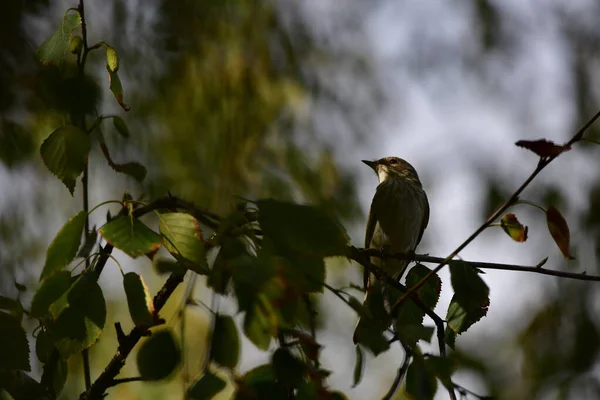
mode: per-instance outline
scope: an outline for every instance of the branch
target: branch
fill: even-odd
[[[462,262],[476,268],[485,269],[505,270],[514,271],[535,273],[539,274],[586,281],[600,281],[600,276],[593,275],[589,275],[585,272],[579,273],[551,270],[542,268],[546,261],[544,260],[536,265],[532,266],[509,264],[459,260]],[[445,261],[444,258],[425,255],[413,255],[405,253],[395,252],[387,252],[383,253],[377,249],[355,249],[355,250],[369,257],[386,257],[398,259],[428,263],[441,263]],[[361,262],[353,257],[350,257],[356,261]]]
[[[510,197],[505,203],[501,206],[470,236],[447,257],[440,262],[439,265],[414,285],[402,296],[398,299],[392,308],[394,310],[417,290],[432,276],[438,272],[451,260],[480,234],[484,230],[512,205],[517,201],[519,196],[524,190],[542,170],[562,153],[562,151],[549,157],[540,157],[538,164],[532,173]],[[566,149],[574,143],[581,140],[585,131],[600,117],[600,110],[593,117],[588,120],[564,146]]]
[[[381,269],[371,263],[369,257],[370,253],[377,252],[377,256],[382,256],[381,252],[375,249],[359,249],[348,245],[348,257],[358,262],[378,279],[383,281],[403,293],[407,293],[407,288],[403,285],[388,275]],[[420,300],[416,293],[412,293],[410,296],[411,300],[428,316],[432,319],[436,327],[439,350],[440,356],[446,356],[446,350],[444,336],[444,320]],[[399,253],[393,255],[405,257],[410,260],[410,255]]]
[[[395,378],[389,390],[384,396],[381,400],[390,400],[393,396],[397,389],[400,384],[403,377],[405,375],[408,368],[409,361],[411,356],[409,348],[404,347],[405,352],[405,356],[403,362],[398,370]]]
[[[101,399],[108,388],[114,385],[115,378],[125,364],[126,359],[134,347],[145,333],[142,329],[135,327],[131,332],[120,340],[118,348],[115,354],[103,372],[94,382],[91,387],[80,395],[80,400],[84,400]],[[160,311],[168,299],[183,280],[185,274],[172,273],[163,286],[154,298],[154,303],[157,314]]]
[[[84,400],[101,399],[108,388],[114,386],[115,378],[118,375],[125,364],[126,359],[134,347],[145,333],[145,331],[135,326],[128,335],[119,334],[119,345],[115,354],[103,372],[86,391],[80,395],[80,400]],[[157,209],[166,208],[182,208],[187,210],[195,217],[203,214],[205,220],[207,215],[214,217],[214,214],[198,209],[191,204],[169,196],[157,200],[146,206],[135,209],[132,214],[137,218],[147,213]],[[158,313],[178,286],[183,280],[185,274],[172,273],[154,298],[155,311]],[[95,268],[95,273],[99,276],[105,265],[114,247],[107,243],[102,249]],[[128,208],[124,207],[121,211],[122,214]],[[211,246],[207,243],[205,243],[206,248]]]

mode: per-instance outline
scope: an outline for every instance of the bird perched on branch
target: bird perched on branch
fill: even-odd
[[[378,177],[379,181],[370,209],[365,238],[365,248],[373,248],[382,250],[407,253],[414,252],[421,239],[429,219],[429,207],[428,200],[416,171],[407,161],[397,157],[387,157],[374,161],[361,161],[374,170]],[[373,257],[371,263],[381,268],[388,275],[397,280],[401,278],[410,261],[404,260]],[[373,284],[375,278],[365,269],[364,274],[365,302],[369,294],[368,288]],[[360,340],[357,336],[361,323],[360,318],[353,339],[355,344]]]

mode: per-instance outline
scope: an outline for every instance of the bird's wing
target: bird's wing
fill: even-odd
[[[426,228],[428,224],[430,209],[427,197],[425,194],[425,204],[426,206],[424,212],[423,220],[420,231],[415,247],[419,244],[422,238],[424,231]]]
[[[365,237],[365,243],[364,247],[369,249],[377,222],[376,216],[374,210],[374,204],[375,198],[374,198],[370,208]],[[364,289],[366,290],[368,286],[369,274],[368,270],[364,267],[363,281]],[[375,195],[377,197],[377,191]]]

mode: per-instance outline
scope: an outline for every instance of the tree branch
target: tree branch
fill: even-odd
[[[501,206],[473,233],[447,257],[440,262],[439,265],[414,285],[402,296],[398,299],[392,308],[394,310],[417,290],[432,276],[441,270],[451,260],[455,257],[482,232],[513,204],[517,201],[519,196],[524,190],[542,170],[563,152],[559,152],[549,157],[540,157],[538,164],[532,173],[510,197],[505,203]],[[600,116],[600,110],[595,115],[586,122],[565,145],[565,149],[581,139],[584,133]]]
[[[592,275],[588,275],[585,271],[581,273],[577,273],[553,270],[542,268],[546,261],[544,260],[536,265],[532,266],[474,261],[456,260],[464,263],[476,268],[514,271],[535,273],[539,274],[579,280],[588,281],[600,281],[600,276]],[[426,263],[442,263],[447,259],[426,255],[413,255],[405,253],[395,252],[382,252],[377,249],[361,249],[353,248],[357,251],[369,257],[386,257]],[[350,250],[351,258],[360,263],[360,261],[352,256],[352,250]],[[449,259],[448,263],[454,261]]]
[[[108,388],[114,386],[115,378],[118,375],[125,364],[126,359],[134,347],[145,333],[142,329],[136,327],[127,335],[119,334],[119,345],[115,354],[103,372],[86,391],[80,395],[80,400],[84,400],[101,399]],[[213,216],[215,215],[201,210],[195,207],[190,203],[168,196],[157,200],[148,205],[135,209],[132,214],[137,218],[147,213],[157,209],[166,208],[182,208],[187,210],[195,217],[202,215],[204,216],[203,220],[207,219],[206,215]],[[176,273],[172,273],[154,298],[154,304],[157,314],[178,286],[183,280],[185,274]],[[106,263],[114,247],[107,243],[102,249],[95,267],[95,271],[98,277]],[[121,211],[122,214],[128,208],[124,207]],[[210,244],[205,242],[206,248],[210,247]]]

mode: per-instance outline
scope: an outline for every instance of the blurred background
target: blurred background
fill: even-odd
[[[109,92],[103,52],[91,53],[86,70],[96,84],[93,99],[99,113],[123,115],[132,134],[128,141],[118,137],[110,123],[102,127],[115,161],[140,161],[150,170],[143,186],[110,170],[96,149],[91,155],[90,205],[121,197],[124,190],[151,198],[169,192],[225,215],[239,196],[253,199],[268,197],[318,204],[341,218],[356,245],[362,246],[366,214],[378,180],[359,160],[393,155],[405,158],[417,168],[431,203],[431,218],[418,252],[446,257],[533,171],[538,157],[513,145],[516,140],[544,138],[564,142],[600,107],[600,3],[592,0],[456,0],[452,1],[266,0],[111,0],[85,3],[90,45],[103,40],[115,47],[121,58],[120,74],[131,111],[124,113]],[[597,284],[507,271],[488,271],[484,277],[492,292],[488,316],[457,339],[457,352],[464,362],[454,381],[474,391],[504,399],[600,399],[599,334],[600,288]],[[16,298],[15,280],[29,289],[19,296],[27,305],[35,291],[48,244],[67,218],[81,210],[81,184],[72,198],[64,185],[45,169],[38,152],[40,144],[64,119],[50,77],[39,74],[34,55],[36,47],[56,28],[66,8],[76,5],[65,1],[15,0],[2,5],[0,28],[0,295]],[[574,261],[564,261],[547,230],[543,212],[523,205],[512,210],[529,229],[529,240],[523,244],[513,242],[498,227],[486,231],[461,254],[463,259],[532,265],[549,256],[546,267],[598,275],[596,259],[600,250],[600,147],[582,143],[550,165],[525,192],[522,198],[560,209],[570,224]],[[321,318],[318,339],[324,345],[323,364],[333,372],[328,384],[352,399],[377,399],[386,392],[403,357],[400,348],[367,360],[364,381],[352,389],[354,313],[336,298],[325,293],[319,303]],[[182,286],[162,314],[185,338],[186,364],[170,382],[150,384],[129,383],[110,390],[109,398],[138,399],[182,398],[184,387],[199,373],[210,319],[202,308],[188,307],[180,313]],[[93,380],[117,349],[112,324],[118,320],[130,329],[119,272],[109,265],[101,279],[109,309],[105,332],[91,352]],[[343,260],[333,260],[328,267],[328,282],[337,288],[361,281],[358,267]],[[166,277],[154,274],[149,260],[133,261],[116,252],[126,269],[141,272],[155,293]],[[73,357],[63,399],[74,398],[83,390],[80,358]],[[244,340],[241,373],[270,357]],[[444,285],[437,312],[444,317],[452,294],[448,273],[441,273]],[[211,299],[200,278],[193,295],[204,302]],[[131,356],[122,376],[135,376],[135,357]],[[234,303],[222,298],[220,308],[234,315]],[[91,215],[96,228],[102,224],[105,210]],[[600,139],[600,125],[589,130],[588,137]]]

